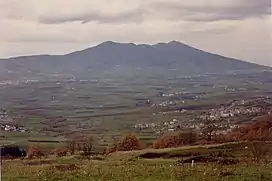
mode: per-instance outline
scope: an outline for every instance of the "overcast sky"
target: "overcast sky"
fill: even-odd
[[[61,54],[86,48],[108,40],[123,42],[145,43],[152,44],[159,42],[167,42],[172,40],[176,40],[207,51],[244,60],[268,65],[272,65],[272,57],[271,53],[272,45],[272,33],[271,0],[95,0],[0,0],[0,57],[6,57],[22,55],[41,54]]]

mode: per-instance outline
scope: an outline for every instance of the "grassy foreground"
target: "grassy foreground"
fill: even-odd
[[[190,165],[178,166],[169,161],[150,161],[136,160],[138,161],[112,163],[102,162],[91,162],[83,165],[79,164],[75,166],[66,164],[66,166],[58,164],[51,164],[40,166],[30,166],[23,163],[5,162],[4,168],[3,172],[4,172],[3,180],[8,181],[40,181],[44,180],[49,181],[164,181],[199,180],[212,181],[210,180],[219,181],[223,180],[230,181],[270,181],[272,177],[271,169],[272,171],[272,165],[246,165],[226,166],[222,166],[215,164],[208,164],[198,165],[192,169]]]
[[[224,165],[217,163],[196,163],[194,167],[192,168],[191,164],[179,164],[178,162],[179,158],[158,158],[148,159],[141,157],[147,151],[141,152],[119,152],[105,156],[94,156],[90,157],[76,156],[69,156],[61,158],[51,157],[47,158],[30,160],[26,159],[22,160],[4,160],[2,169],[4,181],[184,181],[266,181],[270,181],[272,177],[272,163],[262,164],[252,164],[240,163],[232,165]],[[184,149],[178,150],[177,149],[171,150],[164,150],[171,155],[179,151],[181,152],[177,154],[185,154]]]

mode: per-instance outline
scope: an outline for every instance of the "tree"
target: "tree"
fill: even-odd
[[[142,146],[139,140],[135,134],[129,134],[125,136],[124,136],[122,140],[119,141],[117,148],[120,151],[127,151],[138,150],[142,149]]]
[[[262,117],[255,122],[254,123],[245,125],[240,127],[241,128],[236,129],[229,133],[228,133],[226,137],[230,140],[235,141],[268,141],[272,140],[272,121],[270,117],[269,117],[263,116],[265,117]]]
[[[120,140],[115,143],[104,151],[106,152],[104,153],[109,154],[118,151],[124,151],[141,150],[143,148],[143,144],[140,141],[135,134],[129,134],[127,135],[126,135]]]
[[[51,154],[54,154],[58,157],[63,157],[67,155],[68,153],[68,149],[65,147],[59,147],[61,148],[57,148],[53,150],[52,150]]]
[[[33,146],[29,148],[27,153],[27,157],[30,159],[37,157],[38,158],[42,158],[40,157],[45,156],[45,154],[41,149],[41,148],[37,146]]]
[[[249,145],[249,149],[250,155],[253,161],[256,162],[260,162],[264,161],[269,160],[269,157],[271,157],[272,150],[269,146],[269,145],[264,142],[251,142]]]
[[[77,145],[76,139],[71,139],[73,140],[69,140],[67,143],[66,147],[69,151],[72,156],[75,152],[77,147],[76,143]]]
[[[82,138],[84,139],[78,143],[79,150],[83,151],[83,154],[87,155],[90,154],[93,147],[93,138],[91,137],[84,137],[86,138]]]
[[[176,132],[166,133],[156,140],[153,145],[153,148],[157,149],[162,148],[168,148],[177,147],[185,145],[190,145],[196,142],[197,138],[197,134],[192,131],[186,131],[182,132]]]
[[[203,136],[207,141],[211,141],[213,136],[216,134],[219,129],[219,127],[215,120],[210,119],[209,116],[210,115],[206,115],[203,122],[203,126],[201,128],[201,132]]]

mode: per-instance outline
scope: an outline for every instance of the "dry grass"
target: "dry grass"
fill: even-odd
[[[271,178],[272,163],[261,164],[259,163],[252,163],[248,164],[240,162],[231,165],[223,163],[229,159],[221,160],[224,162],[207,163],[197,163],[192,169],[191,164],[179,163],[177,158],[165,159],[142,159],[138,156],[151,150],[141,150],[143,151],[122,152],[118,152],[105,156],[100,156],[101,160],[94,157],[86,159],[76,156],[62,157],[64,158],[53,157],[46,160],[42,159],[26,160],[5,160],[3,168],[3,180],[8,181],[35,181],[39,180],[54,181],[129,181],[179,181],[184,180],[193,181],[238,181],[243,180],[258,181],[262,180],[267,181]],[[157,153],[178,154],[187,154],[191,151],[195,152],[196,151],[205,150],[205,152],[200,152],[200,156],[203,156],[207,150],[214,152],[215,151],[236,147],[236,145],[224,144],[226,145],[217,145],[209,148],[189,147],[159,150],[151,149]]]
[[[250,180],[268,180],[272,177],[271,173],[272,165],[244,165],[226,166],[218,164],[201,164],[197,165],[193,168],[191,168],[190,164],[178,165],[173,161],[155,160],[130,160],[132,161],[106,162],[90,162],[83,165],[81,164],[57,164],[34,166],[26,166],[18,162],[4,162],[3,179],[6,181],[35,181],[40,180],[55,181],[59,180],[68,181],[99,181],[97,180],[106,181],[128,181],[126,180],[135,181],[164,181],[197,180],[208,181],[212,180],[216,181],[229,180],[227,181]]]

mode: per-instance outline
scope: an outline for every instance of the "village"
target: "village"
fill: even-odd
[[[237,117],[241,118],[242,117],[256,116],[260,114],[266,114],[271,115],[272,102],[272,98],[264,97],[266,98],[261,98],[249,100],[235,101],[229,105],[220,107],[209,111],[204,114],[197,116],[193,119],[184,121],[179,120],[176,116],[177,114],[180,115],[184,114],[189,111],[185,109],[179,110],[160,112],[156,113],[152,113],[153,116],[160,115],[170,115],[174,118],[169,121],[164,121],[160,123],[139,123],[134,125],[133,128],[140,131],[148,129],[152,131],[157,134],[161,134],[165,132],[171,132],[181,130],[192,129],[196,131],[200,131],[206,121],[212,122],[218,129],[218,134],[226,134],[234,129],[238,128],[240,125],[233,121]]]
[[[0,129],[1,131],[12,132],[28,132],[28,129],[24,128],[25,127],[14,125],[8,124],[4,124],[2,125],[1,125]]]
[[[22,126],[17,125],[9,116],[6,110],[4,109],[0,109],[0,130],[4,132],[4,131],[7,132],[28,132],[30,131],[26,128]]]
[[[155,106],[168,106],[169,109],[164,111],[154,111],[151,116],[154,116],[154,122],[144,122],[138,121],[138,123],[132,126],[133,129],[138,131],[145,130],[152,130],[153,133],[160,134],[166,132],[171,132],[181,130],[192,129],[198,131],[204,126],[203,123],[207,120],[215,121],[216,126],[221,129],[217,129],[221,134],[225,134],[240,126],[234,121],[236,117],[237,118],[253,116],[257,116],[259,114],[271,114],[272,103],[272,99],[268,97],[253,99],[247,100],[233,101],[224,105],[218,106],[218,108],[214,108],[202,114],[196,113],[195,110],[187,109],[183,107],[182,109],[170,109],[172,105],[174,107],[176,106],[175,101],[163,102]],[[29,132],[29,130],[23,126],[16,124],[8,114],[8,111],[4,109],[0,109],[0,127],[1,131],[10,132]],[[150,104],[150,100],[139,101],[138,104]],[[167,119],[158,122],[158,117],[155,116],[164,117],[163,116],[167,115]],[[187,113],[193,116],[189,118],[184,119],[183,116],[186,116]],[[163,95],[164,96],[171,96],[173,95]]]
[[[151,129],[154,133],[158,134],[162,134],[166,132],[172,132],[184,130],[193,130],[200,133],[201,135],[201,130],[205,125],[205,123],[204,123],[199,120],[190,120],[187,122],[181,122],[181,121],[177,119],[174,119],[170,121],[166,121],[158,124],[154,123],[147,123],[139,124],[135,124],[133,128],[139,130]],[[226,134],[234,129],[238,128],[240,126],[235,124],[228,122],[218,122],[212,123],[216,128],[217,126],[217,134]]]

